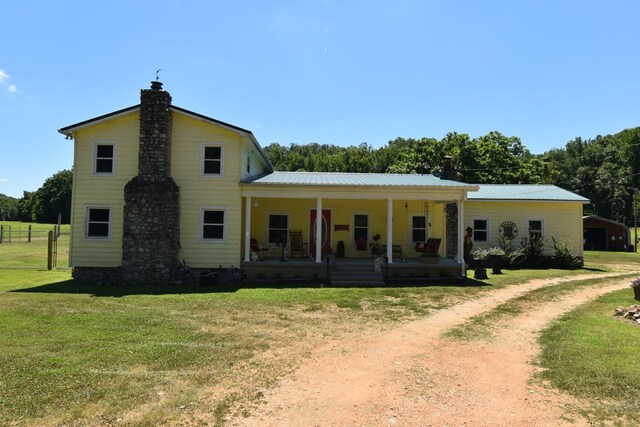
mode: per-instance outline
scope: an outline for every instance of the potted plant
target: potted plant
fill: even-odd
[[[634,291],[634,299],[640,301],[640,278],[637,278],[633,280],[630,285],[632,287]]]
[[[377,233],[372,236],[372,238],[374,242],[369,245],[371,249],[373,257],[377,257],[382,254],[381,245],[377,242],[379,241],[381,237],[379,233]]]
[[[478,279],[483,280],[488,278],[486,271],[485,265],[488,255],[488,251],[483,249],[478,249],[472,253],[474,261],[474,278]]]
[[[487,257],[491,263],[492,269],[493,274],[502,274],[501,269],[503,262],[503,257],[505,256],[505,252],[502,248],[498,247],[493,247],[487,250]]]

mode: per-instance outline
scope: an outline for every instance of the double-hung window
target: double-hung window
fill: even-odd
[[[94,174],[114,174],[115,170],[115,144],[111,143],[97,143],[94,147]]]
[[[226,236],[225,232],[226,230],[226,209],[207,208],[203,208],[201,212],[201,239],[209,241],[220,240],[224,240]]]
[[[413,215],[411,221],[411,241],[415,243],[421,243],[426,242],[427,238],[427,225],[426,216],[422,215]]]
[[[109,239],[111,236],[111,207],[87,207],[86,214],[86,220],[85,237],[88,239]]]
[[[287,242],[287,236],[289,225],[289,218],[287,214],[269,214],[268,221],[268,243],[279,244]]]
[[[473,220],[473,226],[472,224],[473,232],[473,238],[474,242],[483,242],[485,243],[489,241],[489,223],[488,219],[477,218]]]
[[[223,146],[219,144],[204,144],[202,148],[202,174],[205,176],[219,176],[223,175]]]
[[[540,237],[542,237],[544,233],[544,229],[543,228],[544,224],[542,219],[530,219],[527,221],[528,225],[528,232],[529,236],[533,236],[536,235]]]

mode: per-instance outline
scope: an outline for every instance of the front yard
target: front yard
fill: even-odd
[[[0,425],[74,425],[126,423],[140,425],[170,424],[186,419],[223,425],[228,417],[245,417],[260,400],[264,391],[293,369],[308,352],[328,338],[389,328],[400,322],[407,322],[499,288],[517,285],[533,278],[572,275],[585,271],[535,270],[508,271],[471,286],[444,286],[381,288],[218,289],[210,287],[154,288],[97,287],[72,283],[68,271],[0,269],[0,322],[3,326],[0,343]],[[586,267],[593,272],[640,270],[638,254],[606,253],[587,253]],[[640,328],[623,328],[626,340],[640,338]],[[628,370],[629,381],[640,382],[640,371]],[[606,333],[618,334],[621,329],[605,323]],[[607,369],[602,369],[601,383],[607,381]],[[567,347],[575,346],[575,341],[569,340],[560,345]],[[635,354],[627,354],[628,364],[632,363]],[[614,399],[627,399],[623,393]],[[543,294],[531,298],[548,298]]]

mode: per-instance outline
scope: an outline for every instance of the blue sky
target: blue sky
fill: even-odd
[[[148,88],[157,70],[175,105],[251,130],[262,145],[318,142],[346,146],[366,142],[377,148],[397,137],[442,137],[451,130],[477,137],[494,130],[519,138],[534,154],[561,147],[574,137],[593,138],[640,125],[640,2],[611,0],[465,1],[356,1],[342,0],[312,1],[118,1],[23,1],[0,1],[0,193],[16,197],[39,188],[47,177],[72,166],[73,144],[56,132],[59,128],[139,103],[139,89]]]

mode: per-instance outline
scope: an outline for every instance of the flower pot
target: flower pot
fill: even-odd
[[[487,273],[486,272],[486,268],[482,267],[476,267],[474,271],[474,278],[476,279],[483,280],[488,279]]]
[[[640,301],[640,286],[635,286],[634,288],[633,286],[634,294],[634,299]]]

